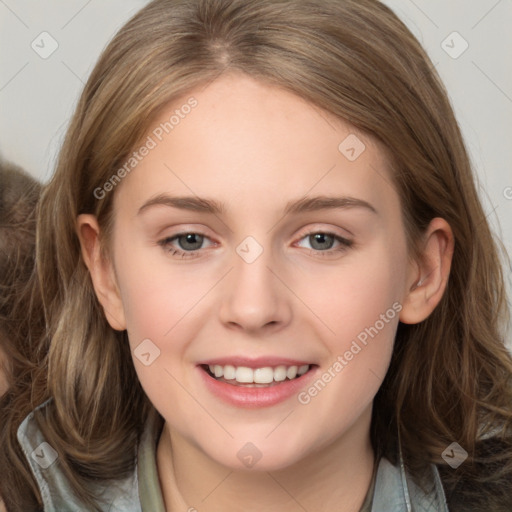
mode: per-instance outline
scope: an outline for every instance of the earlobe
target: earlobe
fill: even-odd
[[[402,303],[403,307],[400,316],[400,322],[408,324],[415,324],[424,320],[430,315],[441,300],[446,288],[450,272],[454,246],[453,233],[448,223],[443,218],[436,218],[431,221],[424,237],[421,261],[416,262],[410,273],[409,288]]]
[[[100,229],[96,217],[90,214],[80,214],[77,219],[76,228],[80,243],[83,260],[89,271],[95,292],[98,299],[103,308],[107,320],[113,329],[122,331],[126,329],[124,310],[116,280],[112,262],[102,254],[100,240]]]

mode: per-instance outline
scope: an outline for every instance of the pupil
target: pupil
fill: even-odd
[[[312,242],[311,244],[313,248],[320,249],[331,248],[332,244],[334,240],[333,236],[323,233],[318,233],[313,235],[312,236]],[[331,244],[327,243],[328,247],[322,246],[322,245],[319,247],[315,247],[315,243],[316,245],[319,241],[320,244],[325,244],[326,240],[331,242]]]
[[[202,244],[203,238],[202,236],[197,234],[191,233],[192,234],[187,234],[180,237],[179,242],[180,240],[180,245],[183,249],[194,250],[195,250],[200,248]],[[187,244],[191,244],[192,246],[193,247],[188,246],[187,248]],[[181,242],[184,240],[184,244]]]

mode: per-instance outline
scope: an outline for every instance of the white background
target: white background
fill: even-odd
[[[0,0],[0,152],[3,157],[20,165],[43,182],[51,175],[61,141],[78,96],[101,50],[121,25],[147,2],[143,0]],[[410,28],[426,49],[446,85],[480,182],[481,195],[489,221],[512,255],[512,57],[512,0],[385,0]],[[47,59],[42,59],[30,45],[39,41],[41,32],[48,32],[59,46]],[[446,38],[457,31],[470,47],[457,58],[453,58],[442,48],[443,40],[457,51],[464,42],[460,39]],[[512,281],[510,261],[505,270],[509,286]],[[46,38],[45,49],[50,48],[51,40]]]

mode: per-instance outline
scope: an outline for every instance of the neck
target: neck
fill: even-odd
[[[241,470],[229,468],[216,462],[195,445],[165,423],[157,450],[157,465],[162,491],[167,512],[187,511],[216,512],[229,512],[237,510],[278,512],[295,512],[301,510],[359,512],[371,482],[374,465],[374,455],[369,436],[371,416],[371,405],[344,434],[320,450],[283,469],[273,471]]]

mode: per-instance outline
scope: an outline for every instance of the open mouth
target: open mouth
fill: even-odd
[[[237,367],[230,365],[223,366],[217,365],[208,365],[204,364],[200,366],[209,376],[218,381],[227,383],[235,386],[252,387],[271,387],[287,381],[296,380],[301,378],[316,366],[312,364],[299,366],[288,366],[282,365],[274,367],[250,368],[241,366]]]

